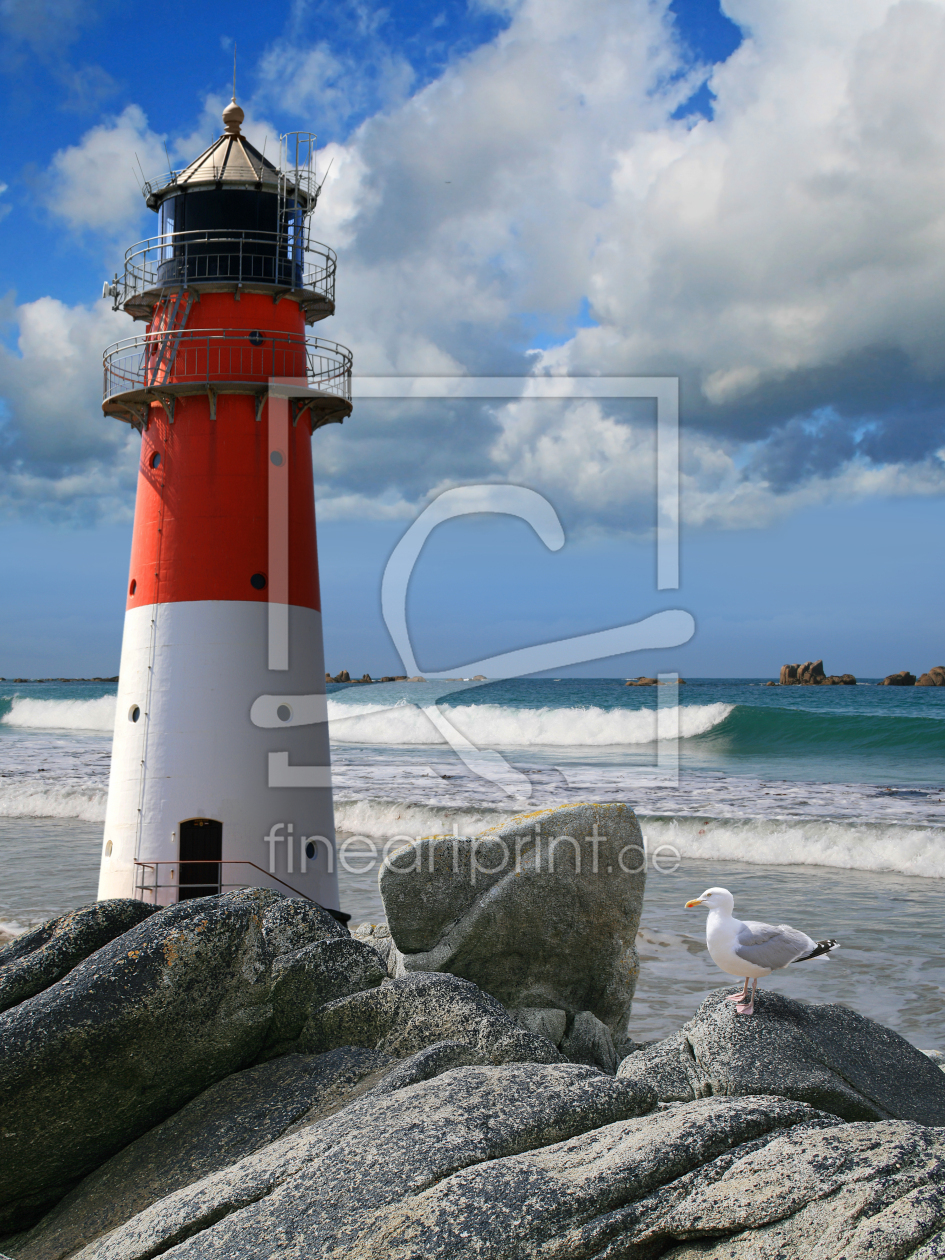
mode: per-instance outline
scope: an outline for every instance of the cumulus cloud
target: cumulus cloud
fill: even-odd
[[[707,73],[682,46],[665,0],[523,0],[500,6],[505,28],[410,94],[410,71],[391,51],[385,80],[381,53],[364,73],[324,42],[285,36],[263,52],[247,127],[281,115],[340,128],[373,101],[376,113],[319,155],[321,171],[331,162],[313,233],[339,250],[338,315],[316,331],[352,345],[358,371],[370,374],[666,373],[682,378],[684,514],[704,527],[760,525],[807,504],[872,495],[942,493],[945,288],[945,0],[724,1],[746,38],[733,55],[710,71],[714,118],[676,117]],[[399,514],[453,481],[508,478],[533,485],[586,527],[643,530],[652,518],[652,422],[599,403],[559,406],[359,405],[350,423],[315,440],[316,478],[339,513]],[[55,157],[54,168],[72,188],[73,226],[116,232],[139,203],[128,150],[161,167],[163,150],[141,111],[130,108]],[[221,101],[210,97],[192,138],[194,156]],[[94,176],[109,163],[128,184],[105,192]],[[535,326],[551,332],[540,351],[530,347]]]
[[[145,211],[141,190],[140,166],[148,176],[168,166],[162,137],[151,130],[145,113],[137,105],[130,105],[119,115],[86,131],[79,144],[57,151],[52,160],[46,185],[56,191],[49,193],[48,208],[76,231],[95,231],[114,237],[133,231],[142,221]]]
[[[0,491],[7,513],[35,511],[41,504],[45,514],[88,519],[126,517],[133,502],[139,443],[138,435],[122,424],[101,416],[101,353],[106,344],[128,334],[127,319],[114,313],[104,302],[91,308],[68,306],[53,298],[44,298],[15,307],[8,301],[7,318],[18,325],[19,333],[14,349],[0,344],[0,391],[5,405],[0,424]]]

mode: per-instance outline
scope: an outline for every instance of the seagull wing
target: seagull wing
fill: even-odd
[[[774,970],[781,969],[815,948],[817,944],[804,933],[785,924],[775,926],[761,922],[745,921],[738,930],[734,951],[738,957],[757,966]]]

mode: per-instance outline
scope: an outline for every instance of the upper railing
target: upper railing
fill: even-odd
[[[334,309],[336,255],[328,246],[311,240],[306,251],[287,243],[286,237],[275,232],[212,230],[169,233],[137,243],[126,252],[124,272],[111,289],[115,310],[148,303],[151,296],[162,291],[188,285],[213,283],[272,286],[293,291],[303,291],[311,297],[311,305],[323,304],[325,315]]]
[[[271,378],[307,380],[309,387],[351,402],[352,354],[346,347],[322,338],[262,330],[202,329],[171,330],[122,340],[106,349],[103,358],[104,375],[103,400],[143,391],[231,384],[266,386]]]

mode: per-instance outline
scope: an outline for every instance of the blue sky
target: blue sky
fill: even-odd
[[[377,673],[399,669],[378,607],[380,572],[395,542],[432,496],[454,484],[510,481],[542,492],[559,512],[568,542],[553,555],[518,521],[486,515],[442,525],[428,542],[410,588],[410,618],[421,666],[449,669],[486,654],[620,624],[671,606],[692,611],[698,632],[684,648],[588,663],[573,673],[627,675],[672,668],[689,675],[774,675],[782,662],[823,656],[827,669],[871,676],[942,661],[943,350],[945,299],[945,5],[939,0],[841,0],[826,9],[810,0],[672,0],[475,0],[436,4],[163,5],[160,13],[137,3],[9,0],[0,13],[3,130],[0,376],[0,675],[113,674],[117,668],[136,464],[133,436],[98,411],[101,349],[133,328],[97,297],[128,245],[155,230],[133,179],[138,157],[149,172],[194,156],[218,130],[237,44],[238,92],[253,139],[311,126],[331,166],[313,231],[339,251],[338,314],[315,331],[351,346],[365,374],[678,374],[683,420],[682,581],[679,592],[657,592],[654,579],[653,413],[649,407],[594,404],[361,404],[344,427],[319,432],[314,443],[328,668]]]

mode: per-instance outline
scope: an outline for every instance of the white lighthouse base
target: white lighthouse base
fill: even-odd
[[[221,889],[259,885],[338,909],[327,722],[311,720],[324,715],[324,700],[299,703],[299,697],[324,696],[324,662],[320,612],[289,605],[289,669],[268,669],[268,606],[265,602],[202,601],[158,604],[126,612],[98,899],[135,896],[163,906],[178,900],[181,826],[193,819],[222,823]],[[254,715],[277,712],[281,716],[258,726],[250,716],[255,703]],[[292,698],[280,708],[280,696]]]

